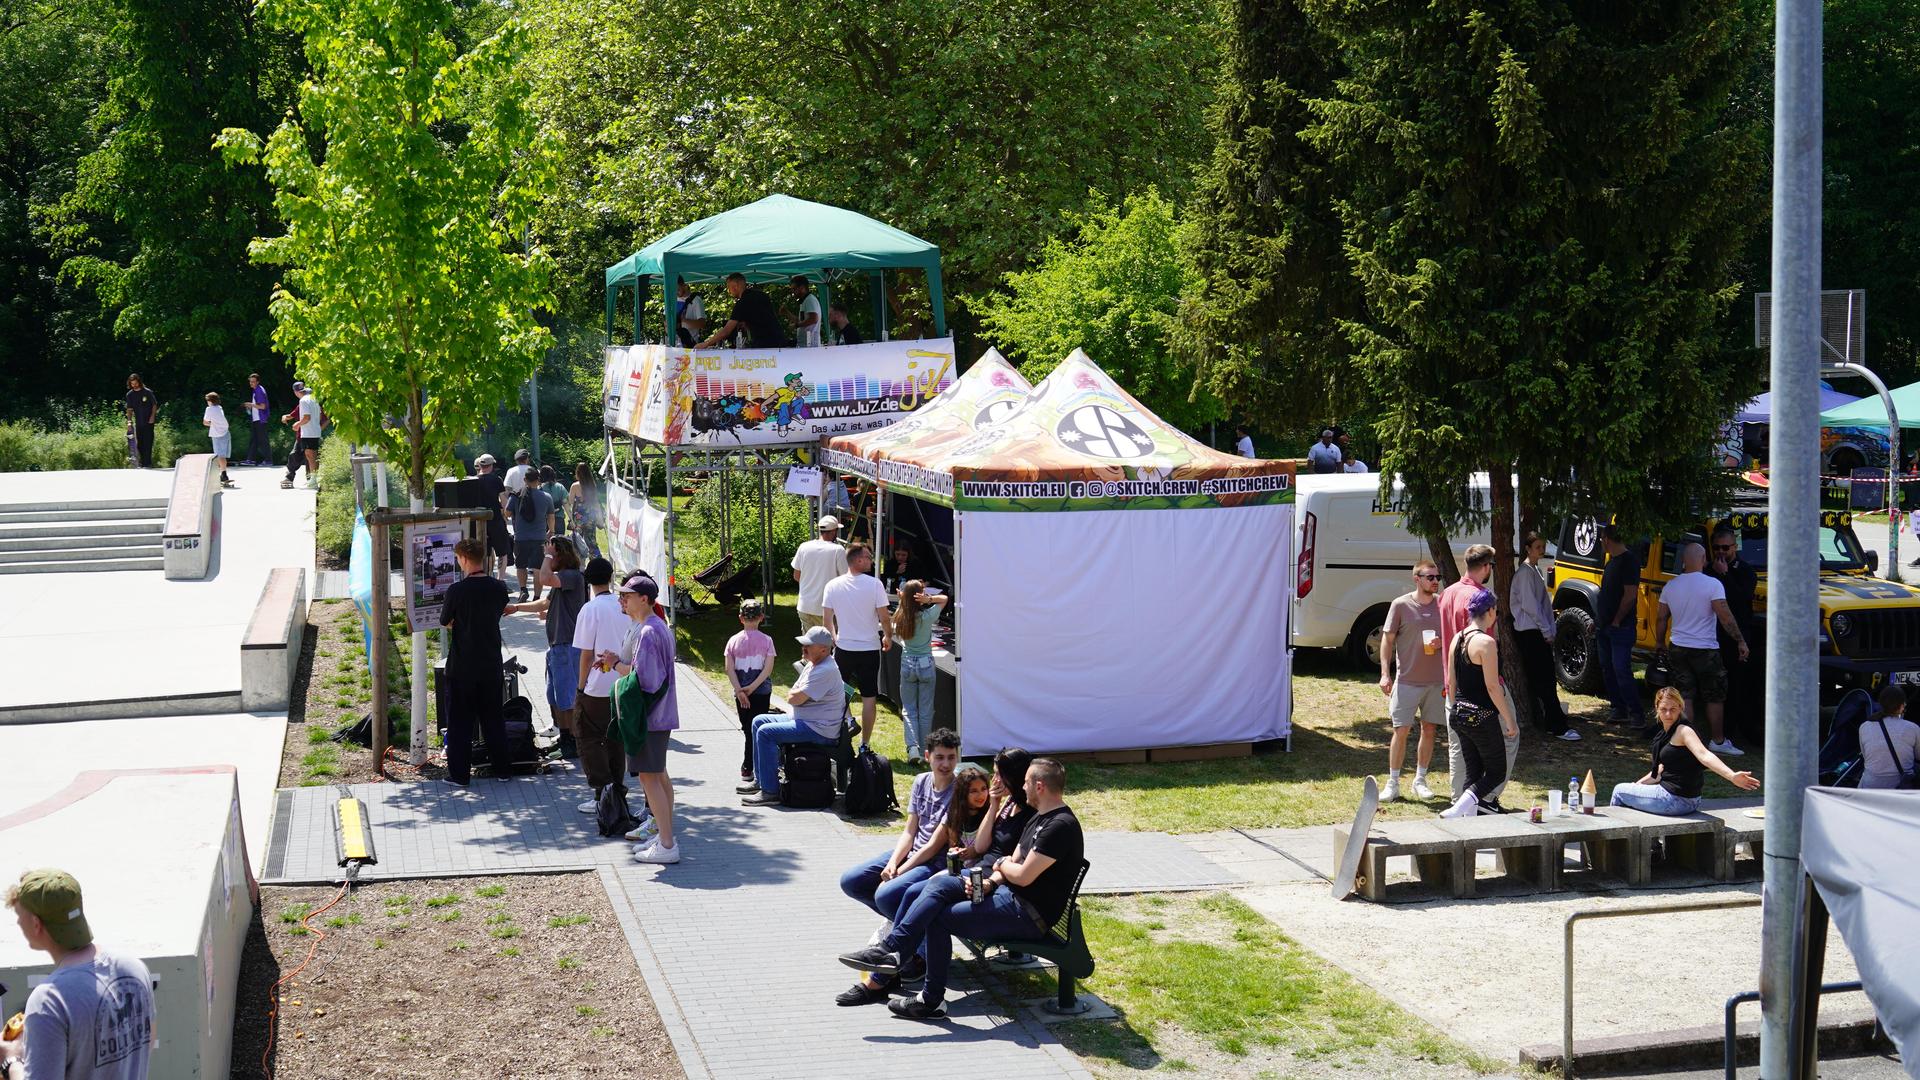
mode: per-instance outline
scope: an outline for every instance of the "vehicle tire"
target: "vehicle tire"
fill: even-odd
[[[1380,647],[1389,606],[1381,604],[1367,610],[1356,621],[1347,639],[1344,649],[1349,659],[1355,666],[1377,672],[1380,664]]]
[[[1866,461],[1864,455],[1856,449],[1844,446],[1834,450],[1827,463],[1826,469],[1827,475],[1844,478],[1850,476],[1855,469],[1865,467]]]
[[[1603,681],[1596,623],[1591,614],[1581,607],[1569,607],[1557,615],[1553,648],[1555,669],[1558,683],[1569,692],[1596,696],[1602,691]]]

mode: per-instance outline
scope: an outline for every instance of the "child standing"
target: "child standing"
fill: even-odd
[[[934,719],[937,672],[931,649],[931,638],[946,599],[944,595],[929,595],[925,583],[919,580],[908,580],[899,587],[899,601],[894,617],[894,633],[902,648],[899,689],[906,748],[909,762],[915,764],[924,762],[924,744]]]
[[[771,638],[759,629],[766,615],[760,600],[748,598],[741,602],[738,615],[742,629],[727,642],[724,652],[727,675],[745,740],[741,776],[743,783],[750,783],[754,780],[753,759],[753,722],[755,717],[771,711],[771,677],[776,649]]]
[[[230,426],[221,404],[220,396],[213,391],[205,395],[206,407],[203,414],[202,425],[208,429],[212,445],[212,451],[220,470],[220,481],[223,488],[235,488],[226,471],[231,452]]]

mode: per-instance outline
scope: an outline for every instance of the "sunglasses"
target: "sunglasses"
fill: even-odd
[[[1441,580],[1441,575],[1434,573],[1427,573],[1425,574],[1416,574],[1415,577],[1422,580]]]

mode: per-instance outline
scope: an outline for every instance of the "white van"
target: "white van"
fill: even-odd
[[[1342,648],[1354,664],[1377,670],[1382,630],[1390,601],[1412,589],[1411,567],[1429,552],[1425,540],[1407,530],[1400,484],[1395,481],[1393,501],[1383,504],[1379,496],[1380,474],[1306,474],[1296,478],[1295,512],[1298,523],[1296,588],[1292,603],[1292,642],[1295,647]],[[1490,529],[1451,538],[1456,559],[1462,559],[1468,545],[1490,542]],[[1486,474],[1478,474],[1471,488],[1476,502],[1484,507],[1488,498]]]

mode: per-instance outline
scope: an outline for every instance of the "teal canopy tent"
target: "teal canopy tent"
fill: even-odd
[[[1885,405],[1877,393],[1839,407],[1823,411],[1820,416],[1822,427],[1837,427],[1886,428],[1888,419]],[[1892,389],[1890,393],[1902,429],[1920,428],[1920,381]]]
[[[877,326],[885,327],[884,275],[887,270],[918,269],[925,272],[936,335],[946,334],[938,247],[898,229],[846,209],[776,194],[685,226],[649,244],[605,271],[607,332],[612,333],[619,289],[632,287],[635,334],[641,325],[644,300],[656,279],[669,297],[675,280],[693,284],[718,281],[737,271],[753,282],[783,281],[800,274],[822,285],[863,273],[872,279]],[[674,339],[674,310],[670,302],[662,310],[665,342]]]

